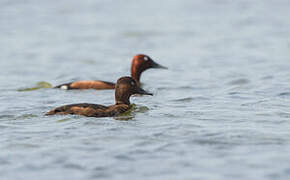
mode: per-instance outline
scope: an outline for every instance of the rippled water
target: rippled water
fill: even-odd
[[[290,175],[289,155],[290,147],[290,40],[289,1],[283,0],[252,1],[248,0],[198,0],[194,1],[180,0],[158,1],[153,0],[139,1],[100,1],[86,0],[82,1],[60,0],[41,1],[35,0],[1,0],[0,5],[0,85],[0,180],[53,179],[235,179],[289,179]],[[166,70],[148,70],[142,75],[143,88],[155,93],[154,97],[134,97],[130,99],[135,105],[134,110],[124,117],[114,118],[89,118],[78,116],[61,116],[45,117],[44,113],[54,107],[70,103],[88,102],[108,105],[114,102],[114,91],[64,91],[47,88],[36,90],[26,88],[32,88],[42,81],[56,85],[70,81],[96,79],[115,81],[118,77],[129,74],[131,57],[139,52],[150,55],[157,62],[170,68]]]

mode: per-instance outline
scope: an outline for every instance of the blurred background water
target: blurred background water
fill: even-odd
[[[235,0],[170,0],[164,1],[148,0],[144,1],[58,0],[43,1],[33,0],[0,0],[0,7],[0,171],[0,180],[53,179],[190,179],[289,179],[290,175],[289,155],[290,147],[290,60],[290,31],[289,10],[290,2],[285,0]],[[34,87],[37,82],[44,81],[55,85],[75,80],[99,80],[114,81],[123,75],[129,75],[131,59],[137,53],[147,54],[157,62],[169,68],[169,70],[147,70],[141,78],[145,89],[155,93],[153,97],[134,97],[130,100],[137,106],[126,120],[117,118],[89,118],[77,116],[61,116],[45,117],[44,113],[54,107],[70,103],[86,102],[108,105],[114,103],[114,92],[110,90],[104,91],[65,91],[47,88],[31,91],[17,91],[20,89]]]

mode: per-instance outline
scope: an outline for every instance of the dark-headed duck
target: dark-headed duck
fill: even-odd
[[[46,113],[46,115],[52,115],[59,114],[57,115],[73,114],[86,116],[91,117],[108,117],[117,116],[125,112],[130,109],[130,102],[129,100],[131,95],[135,94],[152,95],[152,94],[147,92],[137,85],[136,81],[133,78],[129,77],[122,77],[117,81],[115,91],[115,105],[107,106],[100,105],[96,104],[90,104],[86,103],[76,104],[67,105],[56,108]]]
[[[149,56],[143,54],[139,54],[135,56],[134,55],[131,65],[131,77],[136,81],[139,86],[140,84],[140,79],[142,72],[143,72],[148,69],[153,68],[167,69],[167,67],[165,67],[153,61]],[[68,90],[77,89],[94,89],[98,90],[107,89],[113,89],[115,88],[115,84],[111,82],[96,80],[88,80],[86,81],[77,81],[56,86],[55,88],[59,88]]]

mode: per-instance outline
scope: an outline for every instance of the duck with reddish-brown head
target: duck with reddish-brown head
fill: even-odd
[[[135,80],[138,85],[140,85],[140,79],[142,72],[143,72],[148,69],[153,68],[163,69],[167,69],[167,67],[165,67],[153,61],[149,56],[143,54],[139,54],[135,56],[134,55],[131,65],[131,77]],[[115,83],[105,81],[95,80],[87,80],[85,81],[77,81],[69,83],[62,84],[55,87],[55,88],[59,88],[67,90],[78,89],[94,89],[99,90],[110,89],[114,89],[115,87]]]
[[[90,104],[86,103],[76,104],[65,105],[54,109],[46,113],[46,115],[56,115],[54,114],[63,115],[70,114],[81,115],[91,117],[108,117],[117,116],[125,112],[130,109],[130,96],[134,94],[151,95],[153,94],[149,93],[142,89],[132,77],[122,77],[117,81],[115,91],[115,104],[110,106],[106,106],[95,104]]]

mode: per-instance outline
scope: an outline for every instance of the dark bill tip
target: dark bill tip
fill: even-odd
[[[136,94],[146,95],[150,95],[153,96],[153,94],[146,91],[139,87],[137,87]]]
[[[164,69],[168,69],[168,68],[157,63],[153,61],[152,64],[152,68]]]

